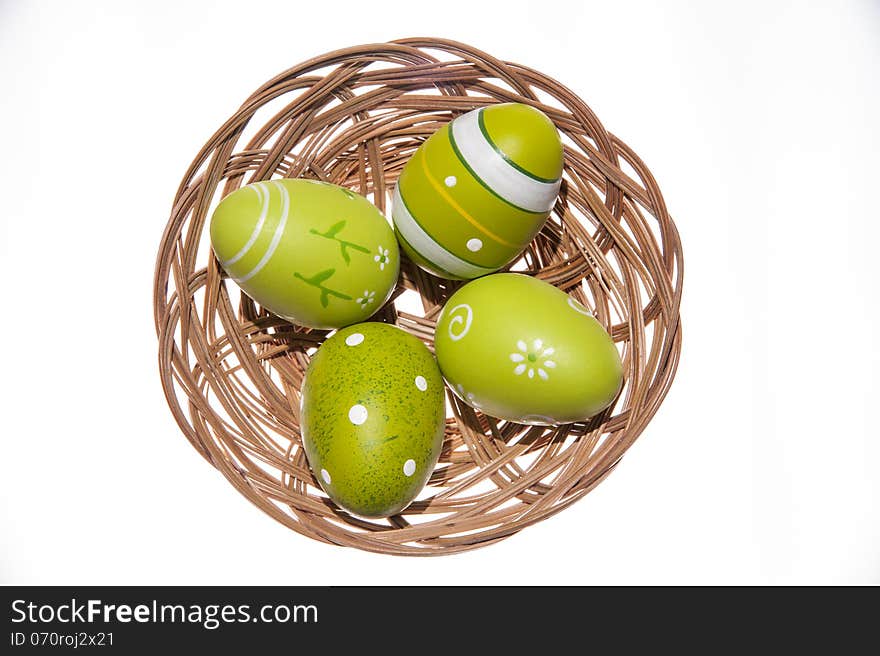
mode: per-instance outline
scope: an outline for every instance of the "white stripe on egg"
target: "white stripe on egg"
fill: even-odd
[[[462,260],[447,250],[433,239],[428,233],[424,231],[411,215],[403,200],[397,185],[394,189],[393,216],[395,226],[404,239],[408,243],[423,257],[451,274],[464,278],[473,278],[492,273],[494,269],[474,265]]]
[[[249,238],[242,248],[235,255],[229,259],[221,262],[225,269],[237,262],[246,255],[257,239],[261,232],[266,219],[269,207],[269,191],[266,187],[266,182],[258,182],[249,187],[257,194],[261,209],[258,220]]]
[[[274,254],[279,244],[285,229],[290,207],[290,199],[289,194],[285,186],[278,181],[273,182],[279,188],[282,198],[282,213],[281,218],[267,250],[261,259],[253,269],[241,278],[234,279],[239,283],[244,282],[254,277],[269,261]]]
[[[538,181],[518,170],[505,160],[486,139],[479,127],[479,113],[471,111],[457,118],[450,125],[455,144],[467,164],[478,177],[499,196],[518,208],[534,212],[547,212],[553,207],[561,184],[561,179],[551,183]]]

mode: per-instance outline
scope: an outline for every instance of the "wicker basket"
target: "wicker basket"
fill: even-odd
[[[285,71],[259,88],[203,147],[182,179],[158,252],[153,295],[161,380],[173,416],[193,446],[254,504],[291,529],[318,540],[378,552],[405,555],[438,555],[468,550],[496,542],[571,505],[601,482],[647,425],[667,393],[679,362],[682,255],[679,237],[651,173],[630,148],[606,130],[585,103],[563,85],[527,67],[502,61],[469,46],[446,40],[413,38],[344,49],[317,57]],[[209,248],[206,223],[220,198],[245,184],[274,177],[319,178],[357,190],[386,212],[391,188],[408,158],[430,134],[459,114],[486,104],[511,101],[534,104],[555,121],[565,144],[565,178],[557,204],[541,232],[511,269],[530,273],[568,292],[592,310],[622,350],[626,387],[611,408],[587,422],[552,428],[523,426],[486,417],[448,395],[450,409],[441,458],[423,494],[401,515],[374,522],[351,516],[334,505],[318,487],[307,465],[300,438],[299,390],[310,355],[328,334],[291,325],[257,306],[224,276]],[[435,320],[445,300],[460,284],[426,275],[403,257],[400,280],[391,301],[372,319],[395,323],[431,345]],[[406,289],[420,294],[423,313],[408,313],[395,306]]]

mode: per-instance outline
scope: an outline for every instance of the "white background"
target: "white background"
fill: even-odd
[[[164,3],[32,2],[0,0],[0,163],[2,275],[0,583],[185,584],[685,584],[880,583],[880,448],[878,444],[878,211],[880,8],[877,2],[500,2],[390,2]],[[157,372],[151,297],[155,254],[177,185],[197,149],[258,85],[293,64],[338,47],[424,34],[458,39],[555,77],[577,92],[652,168],[681,232],[685,250],[684,348],[678,378],[658,415],[612,475],[579,504],[495,546],[439,559],[401,559],[328,546],[290,532],[250,505],[184,440],[166,407]]]

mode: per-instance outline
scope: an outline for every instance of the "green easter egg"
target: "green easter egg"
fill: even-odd
[[[539,232],[557,198],[563,166],[563,150],[558,131],[548,117],[537,109],[518,103],[504,103],[474,110],[455,119],[432,135],[414,154],[402,171],[394,192],[392,214],[396,233],[401,246],[416,264],[433,274],[450,279],[471,279],[494,272],[515,258]]]
[[[434,357],[420,340],[394,326],[381,323],[363,323],[341,329],[322,344],[312,358],[306,373],[302,390],[302,436],[307,460],[321,488],[341,507],[354,514],[367,517],[384,517],[398,513],[407,507],[425,486],[438,460],[443,439],[445,419],[444,384]]]
[[[398,277],[399,267],[398,246],[388,221],[367,199],[340,186],[305,179],[282,179],[255,183],[236,190],[224,198],[213,213],[210,229],[212,247],[222,267],[244,292],[265,308],[291,322],[314,328],[336,328],[365,320],[379,309],[391,295]]]
[[[618,351],[610,336],[585,307],[556,287],[532,277],[514,273],[501,273],[480,278],[464,285],[449,298],[438,320],[435,335],[435,351],[443,376],[456,394],[465,402],[491,416],[519,423],[537,425],[555,425],[584,420],[607,408],[614,400],[622,387],[622,366]]]

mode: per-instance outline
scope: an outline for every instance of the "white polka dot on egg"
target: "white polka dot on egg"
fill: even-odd
[[[457,183],[457,179],[455,176],[449,175],[451,176],[446,177],[444,181],[445,185],[450,188],[455,186]]]
[[[328,471],[327,470],[322,468],[321,471],[321,476],[323,480],[326,484],[330,484],[331,482],[331,477]]]
[[[360,344],[364,341],[364,335],[360,333],[353,333],[346,337],[345,342],[348,346],[356,346]]]
[[[482,248],[483,244],[481,240],[477,238],[472,238],[466,243],[466,247],[472,252],[477,252]]]
[[[356,404],[349,409],[348,416],[352,424],[357,425],[362,425],[366,420],[368,416],[368,412],[364,405]]]
[[[419,375],[415,379],[415,386],[421,391],[426,391],[428,386],[426,380],[423,376]]]
[[[403,466],[403,472],[408,478],[414,474],[416,467],[416,462],[412,459],[407,459]]]

